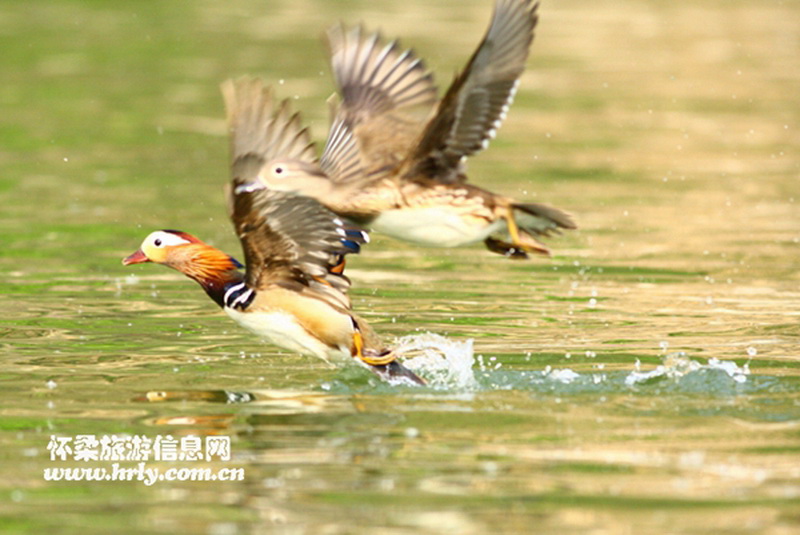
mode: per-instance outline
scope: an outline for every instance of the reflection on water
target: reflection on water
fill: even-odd
[[[483,30],[490,9],[486,3],[358,2],[194,2],[190,4],[50,1],[6,5],[0,23],[4,36],[4,113],[0,189],[4,290],[0,295],[0,436],[4,529],[13,533],[528,533],[532,530],[563,533],[792,533],[799,530],[798,431],[800,420],[797,162],[798,5],[698,1],[670,5],[634,0],[586,4],[569,0],[543,5],[534,51],[511,113],[490,149],[469,163],[474,181],[521,198],[567,207],[578,216],[582,231],[552,241],[557,257],[516,264],[474,248],[440,251],[418,248],[379,237],[349,265],[355,307],[431,381],[426,388],[388,386],[357,366],[338,369],[261,344],[228,320],[191,284],[171,272],[124,270],[118,263],[149,228],[182,228],[234,254],[239,246],[227,220],[221,189],[228,171],[219,82],[248,72],[273,79],[281,96],[294,97],[317,138],[325,131],[330,84],[317,36],[330,22],[362,20],[413,47],[441,74],[461,66]],[[232,436],[232,466],[246,469],[245,481],[101,482],[44,482],[50,436]]]

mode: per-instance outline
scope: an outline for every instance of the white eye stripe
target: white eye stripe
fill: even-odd
[[[180,236],[169,232],[157,231],[150,234],[147,241],[157,247],[172,246],[187,244],[192,242]]]

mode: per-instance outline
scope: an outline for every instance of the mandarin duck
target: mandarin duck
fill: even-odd
[[[273,162],[285,161],[313,176],[324,174],[313,158],[313,145],[297,114],[291,114],[287,100],[276,106],[269,90],[259,84],[258,109],[236,106],[228,99],[228,124],[230,133],[232,181],[227,190],[229,214],[244,251],[245,266],[229,255],[184,232],[173,230],[158,230],[148,235],[138,250],[123,260],[124,265],[151,262],[162,264],[179,271],[199,283],[211,299],[239,324],[277,346],[328,361],[354,358],[386,381],[419,384],[425,382],[397,361],[397,355],[383,345],[370,326],[353,312],[347,292],[351,281],[343,274],[345,254],[356,253],[368,239],[367,233],[347,223],[312,198],[268,188],[257,179],[259,170]],[[342,144],[341,159],[328,162],[329,168],[335,173],[353,150]],[[228,81],[222,88],[228,97],[233,83]]]
[[[258,176],[267,187],[310,195],[340,215],[365,226],[403,240],[428,246],[455,247],[483,241],[489,250],[514,258],[527,258],[527,253],[550,254],[549,249],[537,239],[577,227],[570,215],[547,204],[522,202],[467,183],[465,165],[467,157],[485,148],[504,119],[523,72],[538,19],[538,2],[527,0],[498,0],[487,33],[467,64],[437,105],[437,91],[432,75],[410,50],[402,51],[396,41],[384,45],[378,33],[367,35],[360,26],[348,30],[339,24],[328,31],[331,64],[340,102],[332,104],[332,121],[327,143],[319,162],[323,168],[341,160],[342,139],[355,138],[357,153],[348,157],[348,172],[310,176],[301,168],[264,169]],[[426,107],[430,117],[425,121],[416,120],[411,111]],[[236,91],[255,96],[247,87],[238,87]]]

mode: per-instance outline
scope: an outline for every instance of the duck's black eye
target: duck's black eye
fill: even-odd
[[[157,247],[160,247],[162,245],[162,241],[161,239],[157,239],[154,241],[154,245]]]
[[[277,174],[282,174],[284,171],[285,170],[281,167],[276,167],[274,171]]]

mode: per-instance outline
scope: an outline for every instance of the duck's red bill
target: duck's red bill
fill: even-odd
[[[150,261],[144,253],[143,253],[141,249],[128,256],[122,260],[123,265],[128,265],[148,262]]]

